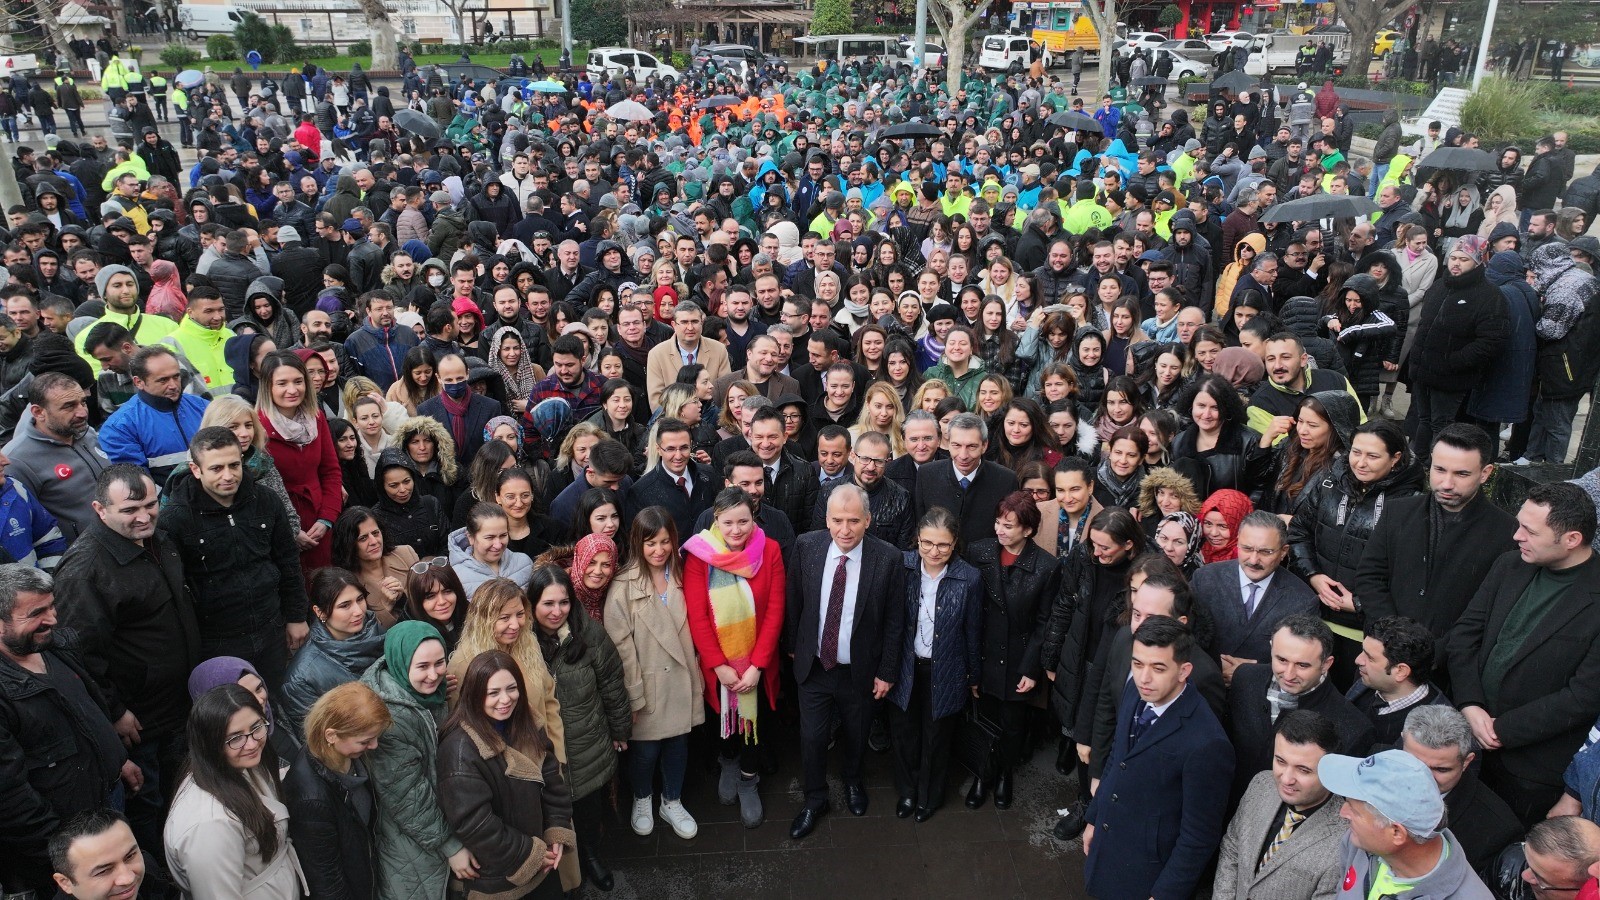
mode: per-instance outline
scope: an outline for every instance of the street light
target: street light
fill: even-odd
[[[1487,63],[1494,24],[1498,8],[1498,0],[1489,0],[1483,29],[1479,44],[1477,58],[1474,68],[1472,84],[1473,90],[1477,90],[1486,72]]]

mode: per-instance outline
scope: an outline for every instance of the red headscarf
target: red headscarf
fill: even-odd
[[[568,572],[576,597],[592,619],[602,623],[604,606],[608,585],[598,590],[591,590],[584,585],[583,573],[595,556],[603,552],[610,554],[615,568],[617,557],[616,545],[610,537],[597,533],[592,533],[578,540],[574,548],[572,562]]]
[[[1211,494],[1203,504],[1199,516],[1203,528],[1207,515],[1213,511],[1220,513],[1229,529],[1226,543],[1219,547],[1206,540],[1202,544],[1201,554],[1203,562],[1207,564],[1234,559],[1238,557],[1237,542],[1238,530],[1241,522],[1254,508],[1249,498],[1241,492],[1230,489],[1222,489]]]

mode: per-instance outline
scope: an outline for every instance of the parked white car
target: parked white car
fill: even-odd
[[[1211,49],[1218,53],[1229,47],[1251,47],[1256,35],[1245,31],[1223,31],[1204,36],[1204,40]]]
[[[1162,44],[1169,40],[1168,36],[1153,32],[1132,32],[1124,39],[1118,53],[1123,56],[1132,56],[1137,49],[1144,49],[1147,57]]]
[[[651,53],[630,48],[595,48],[589,52],[586,63],[586,69],[591,80],[600,80],[620,72],[631,72],[636,79],[642,80],[652,75],[677,78],[681,75],[677,69],[659,60]]]

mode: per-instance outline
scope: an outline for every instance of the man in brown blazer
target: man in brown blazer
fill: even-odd
[[[1330,900],[1338,893],[1343,872],[1338,869],[1342,833],[1348,827],[1338,814],[1342,801],[1320,782],[1316,766],[1323,756],[1339,749],[1339,737],[1334,722],[1316,711],[1296,710],[1282,715],[1277,722],[1272,770],[1256,773],[1221,843],[1212,900],[1244,900],[1248,898],[1271,898],[1275,900]]]
[[[673,315],[673,339],[664,341],[652,348],[646,359],[647,394],[652,409],[659,408],[662,393],[666,385],[675,382],[680,367],[692,364],[702,364],[714,380],[732,371],[725,346],[703,337],[704,311],[695,303],[686,300],[675,307]]]
[[[800,394],[800,386],[797,380],[779,371],[782,365],[778,341],[771,336],[763,333],[752,338],[747,348],[747,366],[743,369],[731,372],[716,379],[713,394],[718,397],[725,396],[728,385],[737,380],[746,380],[755,385],[760,395],[776,403],[784,396]]]

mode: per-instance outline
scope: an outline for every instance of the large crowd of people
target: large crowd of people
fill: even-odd
[[[1417,168],[1435,146],[1475,147],[1458,129],[1409,141],[1391,114],[1370,157],[1353,154],[1348,115],[1333,89],[1217,95],[1200,122],[1107,97],[1088,102],[1056,78],[969,73],[954,94],[920,74],[874,60],[644,80],[473,83],[409,69],[401,93],[308,68],[279,82],[215,76],[173,94],[187,166],[137,83],[111,84],[112,134],[15,150],[24,203],[7,211],[0,335],[0,809],[0,880],[8,897],[515,898],[615,884],[599,850],[607,828],[697,836],[684,782],[703,768],[750,829],[777,813],[800,842],[829,814],[867,815],[864,760],[888,752],[905,828],[940,814],[956,781],[968,809],[1076,785],[1052,838],[1082,844],[1087,894],[1101,898],[1600,897],[1600,571],[1596,474],[1535,487],[1509,512],[1485,492],[1499,462],[1565,462],[1574,418],[1600,367],[1593,220],[1600,173],[1576,179],[1564,134],[1500,152],[1495,172]],[[1279,221],[1280,204],[1341,193],[1376,198],[1372,216]],[[798,751],[800,808],[761,782]]]

